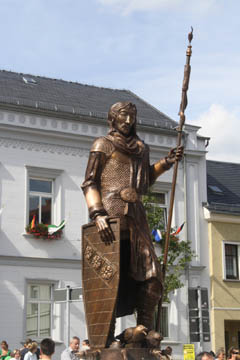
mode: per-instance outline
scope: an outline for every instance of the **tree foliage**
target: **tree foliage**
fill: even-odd
[[[164,302],[169,302],[169,296],[171,292],[184,286],[184,284],[181,279],[183,272],[188,265],[191,261],[195,254],[191,249],[191,245],[190,241],[180,241],[178,236],[170,235],[170,239],[169,246],[168,256],[165,279],[164,284]],[[149,193],[148,195],[144,196],[143,203],[147,214],[147,218],[150,230],[155,229],[160,229],[162,236],[162,240],[155,245],[160,246],[161,254],[158,259],[162,265],[163,261],[166,234],[165,231],[166,226],[165,221],[166,214],[165,213],[166,209],[163,208],[158,205],[158,201],[154,194]],[[176,230],[172,229],[172,233]],[[155,241],[153,236],[154,243]]]

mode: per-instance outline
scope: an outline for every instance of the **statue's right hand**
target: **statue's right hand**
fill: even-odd
[[[111,244],[112,243],[114,239],[114,235],[109,225],[107,220],[107,216],[98,215],[95,220],[95,223],[98,231],[100,235],[102,241],[107,245]]]

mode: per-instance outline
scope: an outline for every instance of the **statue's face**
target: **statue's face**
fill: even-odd
[[[118,130],[122,135],[127,136],[130,134],[131,129],[134,124],[136,120],[136,114],[134,110],[132,109],[122,109],[118,113],[114,123],[116,130]]]

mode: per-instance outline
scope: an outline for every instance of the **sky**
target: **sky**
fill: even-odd
[[[239,137],[240,125],[239,83],[240,77],[240,47],[239,43],[240,27],[240,0],[0,0],[0,42],[1,46],[0,69],[67,80],[96,86],[130,90],[176,121],[178,117],[188,32],[192,26],[194,30],[194,37],[192,42],[191,75],[188,96],[188,106],[185,112],[187,123],[201,127],[199,134],[211,137],[208,149],[207,159],[240,163]]]

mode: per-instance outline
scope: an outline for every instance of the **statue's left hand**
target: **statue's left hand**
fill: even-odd
[[[183,146],[180,146],[176,148],[172,148],[169,152],[166,159],[168,164],[173,164],[177,161],[181,161],[182,159],[184,148]]]

